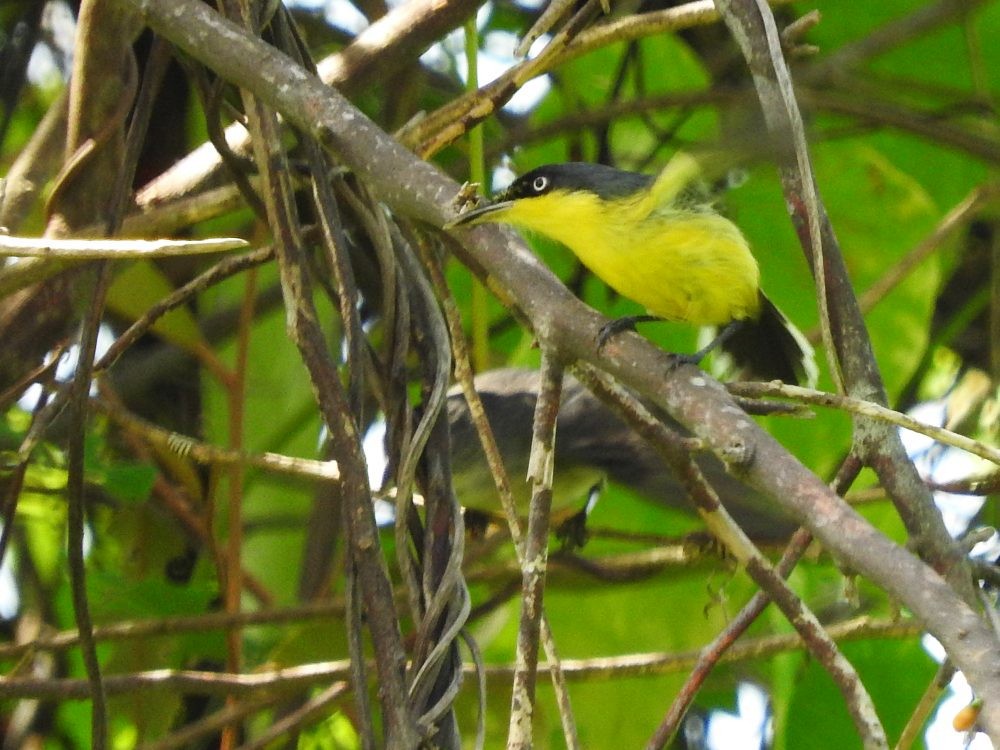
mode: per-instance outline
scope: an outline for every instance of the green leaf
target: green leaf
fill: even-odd
[[[842,644],[842,651],[855,668],[873,700],[880,719],[892,743],[898,737],[938,667],[921,646],[918,639],[904,640],[875,640]],[[829,676],[817,662],[810,660],[799,673],[787,720],[787,747],[792,748],[815,746],[815,737],[823,737],[822,746],[843,748],[860,747],[857,733],[847,711],[842,695]]]
[[[361,747],[360,740],[349,718],[341,713],[337,712],[329,716],[321,722],[299,734],[297,746],[298,750],[354,750]]]
[[[105,489],[115,498],[124,502],[142,502],[148,499],[157,475],[156,469],[151,465],[135,463],[116,462],[107,468],[104,478]]]
[[[151,261],[137,261],[125,265],[116,275],[108,293],[107,308],[130,321],[136,320],[173,291],[173,286],[159,268]],[[188,351],[195,351],[203,340],[195,317],[186,306],[180,306],[159,318],[152,326],[152,332],[164,339]]]

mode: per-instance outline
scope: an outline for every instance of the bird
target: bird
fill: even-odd
[[[541,166],[520,177],[487,204],[467,210],[446,225],[448,229],[490,222],[506,224],[539,233],[568,247],[590,271],[623,296],[643,305],[649,314],[618,319],[605,326],[598,337],[599,348],[622,329],[633,329],[637,322],[662,319],[721,329],[719,335],[707,346],[692,355],[680,355],[682,361],[697,362],[718,346],[753,378],[812,384],[817,377],[812,349],[800,332],[761,291],[759,266],[741,230],[712,206],[698,190],[703,165],[692,154],[678,151],[656,177],[599,164],[570,162]]]
[[[553,518],[564,520],[582,508],[591,490],[606,482],[625,487],[647,502],[694,514],[694,508],[684,488],[660,454],[614,412],[568,373],[564,378],[558,415],[558,438],[555,445],[553,491]],[[538,370],[508,367],[485,371],[476,375],[473,381],[512,483],[515,502],[520,510],[527,511],[530,494],[529,483],[515,479],[526,477],[532,436],[532,422],[541,380]],[[496,490],[466,402],[458,385],[448,391],[446,410],[451,442],[452,487],[459,502],[465,507],[494,515],[499,511]],[[696,455],[695,461],[729,512],[753,540],[773,543],[787,539],[798,525],[767,497],[735,479],[713,454]],[[675,420],[653,408],[667,426],[683,435],[691,435]]]

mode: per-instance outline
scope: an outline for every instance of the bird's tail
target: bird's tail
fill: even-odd
[[[731,357],[737,368],[744,370],[744,374],[748,379],[767,380],[779,379],[787,383],[814,386],[818,375],[813,348],[801,333],[770,300],[761,293],[761,313],[756,320],[748,319],[721,344],[722,350]]]

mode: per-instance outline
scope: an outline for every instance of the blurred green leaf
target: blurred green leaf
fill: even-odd
[[[1000,59],[1000,3],[981,3],[961,20],[880,46],[854,70],[843,64],[817,84],[811,67],[888,25],[926,11],[930,1],[892,0],[863,7],[840,0],[820,0],[821,21],[805,37],[820,48],[819,58],[794,59],[791,73],[800,88],[819,188],[858,294],[872,287],[931,232],[947,211],[989,177],[988,147],[998,138],[989,103]],[[756,103],[743,104],[745,66],[721,26],[612,44],[548,72],[549,93],[528,113],[506,110],[485,122],[487,144],[511,157],[518,173],[545,163],[601,159],[653,175],[677,148],[697,147],[753,121]],[[201,469],[189,484],[178,480],[168,465],[146,465],[102,418],[95,418],[87,433],[88,593],[97,623],[206,613],[219,609],[217,559],[229,536],[230,471]],[[229,447],[238,421],[244,450],[320,458],[324,434],[309,379],[278,299],[278,268],[273,262],[256,270],[256,294],[265,303],[249,327],[245,394],[177,361],[206,347],[227,367],[236,362],[236,318],[248,289],[246,276],[234,276],[161,319],[152,331],[164,343],[143,341],[156,356],[120,363],[107,379],[112,388],[130,379],[138,362],[154,374],[199,379],[183,431],[212,445]],[[584,659],[697,650],[716,637],[757,588],[733,563],[709,557],[682,570],[664,569],[630,582],[607,580],[554,564],[544,602],[562,657]],[[64,425],[55,421],[32,456],[18,503],[10,551],[23,607],[42,612],[47,625],[61,629],[75,627],[65,559],[66,485]],[[697,711],[735,710],[738,683],[750,680],[768,692],[775,718],[776,748],[853,747],[859,744],[841,697],[826,673],[802,649],[716,668],[695,699]],[[960,233],[924,261],[868,313],[866,320],[889,397],[896,400],[924,361],[938,359],[918,392],[923,396],[946,394],[961,363],[927,351],[935,299],[963,244]],[[773,167],[765,159],[749,166],[749,181],[720,197],[719,206],[745,232],[761,265],[763,289],[805,332],[817,329],[816,291]],[[243,474],[243,565],[280,605],[296,601],[317,486],[249,469]],[[644,746],[687,676],[675,675],[573,679],[570,689],[582,744],[592,748]],[[935,668],[916,640],[848,643],[843,649],[861,673],[893,742]],[[703,528],[692,515],[639,499],[620,487],[609,487],[589,519],[595,536],[579,555],[598,564],[603,556],[646,550],[649,543],[621,536],[680,535]],[[353,101],[388,131],[452,99],[461,89],[454,64],[458,48],[446,44],[441,68],[396,74],[357,93]],[[177,668],[221,669],[227,658],[223,631],[216,629],[126,641],[103,641],[98,648],[107,673]],[[345,623],[335,618],[244,629],[243,668],[311,663],[347,655]],[[868,580],[847,578],[821,550],[798,565],[790,578],[793,589],[826,622],[861,613],[891,617],[897,605]],[[818,408],[813,419],[759,418],[760,423],[823,479],[842,461],[853,435],[850,416]],[[113,744],[123,748],[152,741],[190,721],[181,694],[137,691],[111,702]],[[133,321],[175,289],[173,277],[151,263],[118,265],[108,307],[120,320]],[[610,318],[642,312],[585,271],[564,247],[529,236],[534,251],[585,302]],[[488,301],[491,364],[534,367],[540,356],[533,337],[499,299]],[[520,607],[517,593],[469,624],[490,666],[513,663]],[[490,601],[520,576],[503,568],[515,556],[508,543],[491,553],[470,533],[466,541],[474,608]],[[4,174],[17,162],[58,91],[56,82],[24,91],[0,157]],[[354,748],[360,746],[351,696],[298,736],[302,748]],[[538,9],[502,3],[481,19],[484,59],[512,46]],[[47,745],[88,747],[89,705],[64,701],[46,705]],[[266,241],[266,224],[244,207],[179,230],[194,235],[238,235]],[[143,180],[207,138],[201,101],[192,93],[183,116],[158,113],[180,132],[182,145]],[[510,679],[490,678],[486,710],[488,748],[502,744],[510,719]],[[548,676],[539,674],[535,747],[565,746]],[[668,323],[640,327],[640,333],[667,351],[693,352],[699,333],[689,326]],[[0,448],[9,466],[31,423],[31,414],[11,405],[0,428]],[[908,540],[894,507],[882,500],[859,507],[862,515],[900,545]],[[335,361],[342,356],[339,312],[316,283],[319,318]],[[446,263],[447,282],[468,323],[471,273],[455,257]],[[745,637],[792,632],[779,610],[769,606]],[[44,232],[48,173],[19,233]],[[458,710],[464,735],[471,738],[475,712],[473,680],[465,680]],[[465,143],[456,143],[434,159],[457,178],[465,169]],[[59,677],[85,676],[78,649],[57,657]],[[373,361],[385,355],[384,320],[367,321]],[[386,527],[380,537],[389,570],[398,578],[393,530]],[[268,710],[246,722],[248,742],[278,715]],[[343,592],[343,561],[336,556],[328,590]],[[418,626],[400,603],[403,633],[409,645]],[[779,11],[779,25],[815,6],[798,4]],[[138,412],[156,395],[146,392],[127,402]],[[312,258],[317,281],[327,270],[321,253]],[[834,388],[821,351],[822,388]],[[675,103],[703,93],[710,105]],[[344,554],[343,536],[328,540],[337,556]],[[303,224],[315,221],[302,192]],[[149,497],[159,471],[165,492]],[[220,699],[201,707],[208,713],[223,707]],[[855,488],[875,484],[867,471]],[[380,407],[373,397],[365,419]]]
[[[924,650],[916,638],[907,641],[885,640],[843,644],[842,651],[855,668],[872,698],[890,740],[897,738],[937,670],[937,666]],[[786,741],[789,748],[814,746],[815,737],[823,737],[823,747],[859,747],[859,740],[840,693],[830,677],[816,661],[809,661],[798,674],[796,689],[789,708]]]
[[[156,265],[149,261],[136,261],[126,265],[116,274],[108,294],[108,309],[133,322],[174,290],[168,279]],[[160,317],[153,325],[151,330],[160,337],[188,351],[193,351],[203,342],[197,323],[189,308],[180,306]]]

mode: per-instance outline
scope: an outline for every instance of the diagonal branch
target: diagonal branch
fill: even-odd
[[[610,384],[591,370],[580,368],[577,374],[596,394],[612,403],[630,423],[663,457],[683,484],[689,496],[709,530],[744,567],[766,596],[775,603],[802,638],[811,653],[826,670],[843,694],[845,703],[866,748],[888,748],[888,742],[871,698],[853,667],[838,649],[815,615],[784,581],[787,571],[775,570],[728,513],[714,489],[708,483],[679,436],[671,431],[647,409],[620,387]],[[668,738],[658,731],[647,747],[654,749],[664,746]],[[806,538],[801,545],[803,550],[808,543]]]

